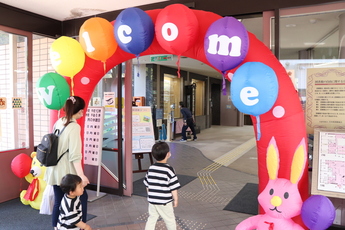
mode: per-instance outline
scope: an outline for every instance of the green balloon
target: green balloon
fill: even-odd
[[[36,84],[36,91],[38,95],[38,97],[40,101],[46,108],[56,110],[60,110],[64,105],[66,101],[70,96],[70,89],[69,85],[64,77],[63,78],[60,74],[54,73],[47,73],[40,77]]]

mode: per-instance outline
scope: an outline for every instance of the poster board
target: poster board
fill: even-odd
[[[155,138],[154,134],[152,116],[151,107],[149,106],[140,106],[136,107],[132,107],[132,152],[134,153],[151,152],[152,147],[155,143]]]
[[[345,199],[345,130],[317,129],[315,129],[314,134],[313,166],[312,174],[311,195],[323,195],[329,197],[340,198]]]
[[[345,67],[333,67],[331,68],[311,68],[307,69],[307,83],[306,106],[306,122],[308,134],[314,134],[314,128],[323,129],[345,129],[345,77]]]
[[[84,139],[84,164],[88,165],[99,166],[101,165],[102,154],[103,136],[104,113],[104,107],[88,107],[85,116]]]

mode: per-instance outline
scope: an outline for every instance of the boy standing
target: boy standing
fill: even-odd
[[[60,211],[57,227],[60,230],[66,230],[64,229],[73,230],[78,230],[82,229],[87,230],[92,230],[90,226],[82,221],[82,210],[81,203],[79,197],[84,193],[84,187],[82,183],[82,179],[77,175],[67,174],[62,179],[60,186],[62,190],[65,194],[61,202]]]
[[[178,206],[178,195],[177,190],[181,187],[177,177],[173,168],[167,162],[171,155],[168,144],[164,142],[159,142],[154,144],[151,151],[153,156],[157,162],[150,166],[144,180],[144,183],[147,189],[148,193],[149,211],[149,216],[144,230],[154,230],[157,221],[160,215],[164,221],[166,225],[168,230],[176,230],[176,224],[174,212],[173,208]]]

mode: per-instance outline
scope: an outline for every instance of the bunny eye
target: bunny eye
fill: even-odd
[[[274,191],[273,189],[270,189],[269,194],[272,195],[273,195]]]
[[[289,198],[289,193],[287,192],[284,193],[284,198],[287,199]]]

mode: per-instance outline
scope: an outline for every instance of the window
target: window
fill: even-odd
[[[0,151],[11,150],[22,148],[27,148],[29,145],[29,129],[28,94],[29,96],[28,87],[28,37],[10,33],[0,30],[0,110]]]
[[[36,91],[36,83],[40,77],[47,73],[51,72],[55,72],[50,62],[49,54],[50,46],[56,40],[38,35],[33,35],[33,115],[34,145],[36,146],[40,143],[43,136],[44,135],[49,132],[50,122],[50,110],[45,107],[39,100]]]
[[[177,76],[172,75],[168,74],[164,74],[164,92],[163,96],[164,102],[164,119],[168,119],[168,116],[171,111],[174,112],[174,118],[178,118],[181,117],[180,110],[178,106],[180,101],[182,101],[181,98],[181,78],[177,78]]]
[[[193,109],[194,113],[193,115],[195,116],[199,116],[204,115],[204,108],[205,104],[204,100],[205,96],[205,82],[200,80],[192,79],[192,84],[195,84],[195,108]]]

